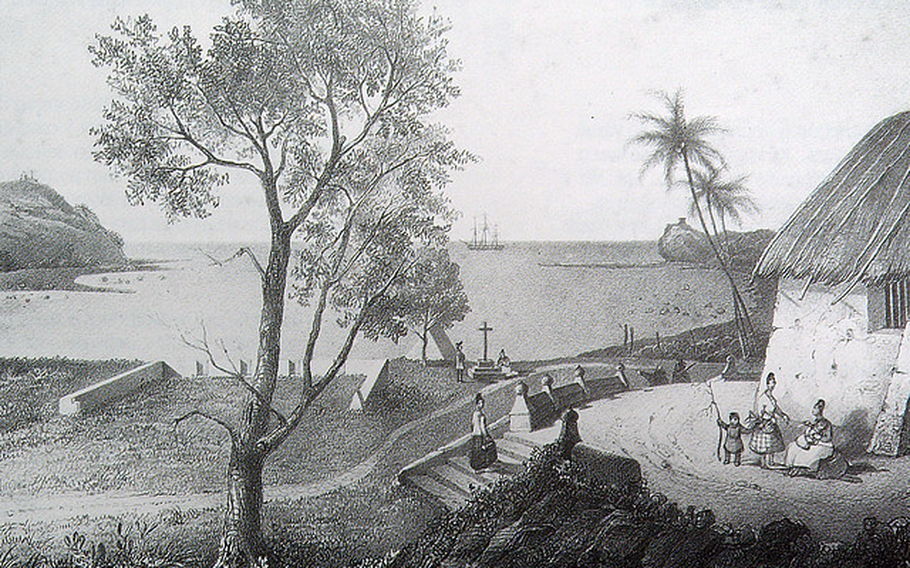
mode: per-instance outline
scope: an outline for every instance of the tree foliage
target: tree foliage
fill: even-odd
[[[460,278],[460,267],[451,260],[447,249],[430,249],[423,251],[404,283],[396,292],[399,300],[405,304],[401,311],[406,314],[405,323],[422,340],[422,359],[426,362],[427,355],[426,350],[431,330],[435,328],[448,329],[456,322],[462,321],[470,310],[467,296]]]
[[[257,360],[252,379],[231,371],[246,393],[240,420],[236,425],[200,410],[190,413],[225,427],[231,438],[228,510],[219,565],[256,560],[260,553],[261,470],[266,459],[306,417],[309,406],[339,374],[357,336],[398,338],[405,333],[408,304],[395,295],[415,274],[423,250],[442,249],[454,214],[441,190],[448,183],[450,172],[467,164],[473,157],[454,146],[445,127],[431,123],[430,115],[459,95],[452,77],[459,64],[447,55],[446,22],[438,16],[422,17],[411,0],[237,0],[238,10],[213,29],[205,48],[188,26],[160,34],[149,16],[115,20],[110,36],[99,36],[90,49],[96,66],[106,68],[114,98],[104,111],[102,124],[92,130],[96,140],[95,158],[126,179],[126,192],[132,204],[158,203],[169,220],[211,215],[234,171],[255,177],[261,187],[270,234],[269,257],[261,263],[249,248],[234,256],[249,256],[261,278],[262,302]],[[303,359],[303,385],[292,409],[273,407],[286,293],[311,306],[313,313]],[[326,320],[332,318],[347,330],[344,340],[332,346],[336,356],[329,370],[315,380],[310,364]],[[214,358],[206,336],[192,344]],[[295,277],[288,291],[288,273]]]
[[[709,229],[702,203],[699,197],[695,176],[700,167],[705,171],[718,171],[725,166],[724,156],[707,141],[709,136],[723,132],[715,117],[700,116],[690,119],[686,116],[682,90],[677,90],[673,95],[663,92],[655,93],[665,109],[665,114],[639,113],[631,115],[644,125],[645,129],[631,139],[630,143],[646,147],[649,151],[641,166],[640,174],[654,168],[661,168],[668,191],[673,188],[675,172],[682,167],[686,175],[685,184],[689,191],[692,205],[716,260],[728,280],[733,300],[736,325],[740,333],[743,355],[748,355],[753,331],[747,308],[742,298],[727,262],[726,256]],[[711,205],[706,203],[709,215],[713,216]]]

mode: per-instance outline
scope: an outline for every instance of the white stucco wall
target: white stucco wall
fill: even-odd
[[[884,330],[868,333],[867,291],[861,286],[837,304],[831,305],[837,293],[829,287],[812,285],[801,301],[804,282],[783,279],[779,286],[773,322],[773,329],[766,356],[763,377],[773,371],[779,381],[775,392],[783,409],[796,421],[809,419],[811,407],[819,397],[827,401],[826,414],[835,425],[843,426],[849,419],[854,422],[861,418],[871,433],[889,385],[891,374],[896,362],[903,333],[897,330]]]

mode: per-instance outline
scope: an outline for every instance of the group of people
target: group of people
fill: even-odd
[[[822,461],[835,455],[832,424],[824,415],[826,403],[820,398],[813,406],[811,419],[803,422],[804,430],[789,446],[785,445],[779,421],[790,422],[790,418],[780,407],[773,392],[777,382],[773,373],[769,373],[756,398],[755,407],[745,422],[741,421],[737,412],[730,412],[727,423],[723,420],[716,406],[718,427],[724,432],[723,451],[725,465],[731,462],[739,467],[745,446],[742,436],[751,432],[749,447],[751,451],[759,455],[761,467],[767,469],[784,469],[792,476],[812,474],[817,472]],[[784,464],[775,462],[776,456],[786,451]]]
[[[457,382],[469,382],[467,375],[467,360],[463,348],[463,341],[458,341],[455,345],[454,362],[454,366]],[[496,364],[505,375],[509,375],[512,373],[511,364],[511,360],[501,348]]]

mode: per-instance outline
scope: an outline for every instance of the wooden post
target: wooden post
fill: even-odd
[[[292,360],[288,360],[288,372],[289,376],[293,377],[297,375],[296,370],[295,362]]]
[[[656,343],[657,351],[662,351],[661,346],[661,340],[659,331],[656,331]]]
[[[634,327],[630,326],[629,331],[630,329],[629,338],[630,336],[629,345],[629,351],[630,353],[634,352],[635,336]]]
[[[203,363],[199,361],[195,361],[195,376],[197,377],[201,377],[205,376],[204,367]]]

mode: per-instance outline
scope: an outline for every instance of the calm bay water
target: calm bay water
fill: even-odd
[[[491,355],[504,347],[513,359],[539,359],[570,355],[622,342],[622,324],[634,325],[638,337],[670,334],[729,319],[732,308],[722,276],[716,271],[661,265],[655,243],[611,243],[537,242],[508,244],[503,251],[470,251],[461,242],[450,245],[453,259],[459,263],[472,310],[468,317],[449,332],[453,340],[464,340],[469,359],[481,356],[482,338],[477,329],[485,320],[491,327]],[[204,254],[225,259],[240,247],[236,244],[164,244],[144,243],[127,246],[129,257],[164,261],[162,271],[86,276],[80,282],[119,289],[130,293],[74,292],[7,292],[0,296],[0,356],[64,356],[82,358],[110,358],[163,359],[182,372],[189,372],[200,355],[182,343],[181,334],[200,335],[203,323],[213,344],[222,342],[234,359],[251,359],[255,354],[259,303],[258,276],[245,257],[217,267]],[[300,356],[306,337],[311,310],[290,302],[283,337],[283,358]],[[399,342],[358,340],[351,357],[369,359],[404,355],[417,340],[410,335]],[[331,321],[317,350],[317,357],[330,357],[344,335]],[[265,245],[253,246],[264,257]],[[620,265],[611,267],[550,265]]]

